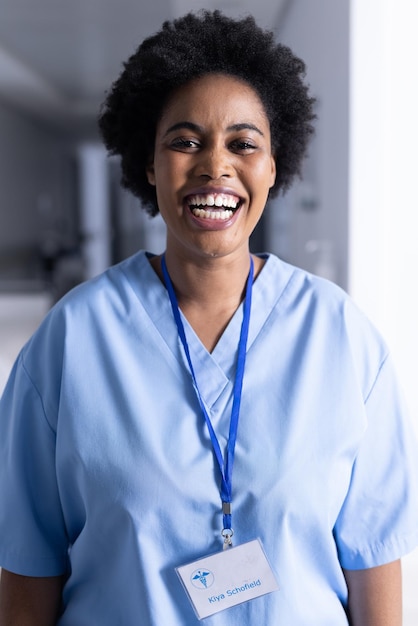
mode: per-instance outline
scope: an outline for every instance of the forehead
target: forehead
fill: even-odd
[[[226,74],[209,74],[192,80],[176,89],[170,96],[162,112],[160,123],[171,122],[177,118],[187,119],[192,121],[228,123],[242,121],[255,121],[268,127],[269,123],[263,103],[254,88],[243,80]]]

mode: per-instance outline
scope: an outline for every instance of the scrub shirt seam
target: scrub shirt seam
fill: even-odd
[[[26,365],[24,361],[23,354],[20,357],[22,369],[29,381],[32,387],[36,393],[39,399],[42,408],[42,412],[44,417],[44,419],[48,426],[54,436],[56,435],[56,433],[48,418],[41,392],[40,391],[32,378]]]
[[[248,355],[251,350],[259,337],[262,333],[265,327],[268,323],[270,319],[274,312],[281,312],[276,310],[278,306],[281,302],[292,281],[295,277],[295,272],[292,272],[283,288],[280,293],[275,300],[270,306],[270,310],[259,329],[256,336],[252,340],[248,348],[247,353]],[[260,292],[260,296],[262,295]]]
[[[284,297],[285,297],[286,293],[290,287],[292,282],[296,279],[296,272],[293,270],[286,283],[277,298],[272,309],[273,310]]]
[[[402,535],[396,534],[382,541],[377,542],[371,545],[363,547],[352,548],[349,553],[353,556],[350,560],[356,560],[360,558],[365,561],[369,557],[375,558],[382,554],[385,555],[389,551],[397,550],[397,554],[403,545],[403,552],[399,555],[398,559],[407,554],[411,546],[415,545],[418,535],[418,531],[415,530]],[[350,569],[346,566],[347,569]]]
[[[171,354],[176,357],[166,339],[156,323],[160,318],[164,318],[164,314],[160,314],[157,316],[153,316],[150,312],[148,308],[144,303],[135,283],[132,281],[132,277],[130,273],[126,268],[126,263],[122,262],[117,267],[123,275],[126,280],[127,285],[131,293],[133,294],[135,301],[141,308],[148,321],[148,326],[156,330]],[[149,269],[155,274],[155,278],[158,282],[158,286],[163,288],[164,297],[162,301],[166,301],[165,297],[166,293],[165,287],[151,267]],[[139,250],[131,259],[138,257],[142,258],[142,254],[149,254]],[[154,288],[151,284],[150,289]]]
[[[45,556],[37,555],[35,556],[26,552],[22,552],[15,549],[8,549],[0,547],[0,554],[3,562],[6,558],[9,565],[10,560],[13,560],[13,566],[16,567],[15,563],[17,559],[20,563],[23,559],[31,565],[36,567],[44,565],[52,564],[56,566],[59,566],[63,574],[65,574],[68,551],[66,550],[61,553],[54,556]],[[8,569],[5,565],[4,569]],[[64,566],[64,569],[60,566]]]
[[[123,275],[126,281],[127,286],[134,297],[136,304],[140,306],[143,313],[147,320],[147,328],[152,329],[152,331],[157,333],[162,342],[161,350],[167,353],[172,359],[173,364],[178,364],[177,355],[158,326],[157,322],[160,318],[164,318],[164,314],[156,317],[151,314],[148,308],[143,302],[140,294],[137,289],[135,284],[132,279],[130,272],[126,270],[126,262],[121,262],[117,267]],[[140,251],[127,260],[131,260],[138,256],[142,258],[142,254],[149,254],[142,251]],[[159,280],[157,275],[155,275],[157,280]],[[164,285],[160,282],[162,287],[164,288]],[[172,372],[176,372],[174,367]],[[175,376],[179,377],[178,372]],[[178,346],[178,341],[176,345]]]
[[[386,363],[389,356],[388,352],[384,357],[379,366],[378,370],[374,379],[372,383],[369,391],[366,395],[366,396],[364,400],[364,405],[367,405],[369,399],[376,385],[382,371]]]

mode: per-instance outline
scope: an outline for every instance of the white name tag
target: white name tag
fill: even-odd
[[[183,584],[196,613],[198,618],[202,619],[226,609],[277,590],[279,586],[268,562],[260,541],[257,539],[176,568],[178,574]]]

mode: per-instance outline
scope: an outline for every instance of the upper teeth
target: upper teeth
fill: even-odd
[[[207,206],[226,207],[234,209],[237,207],[239,200],[237,197],[225,194],[209,194],[205,195],[197,195],[189,197],[188,202],[189,206]]]

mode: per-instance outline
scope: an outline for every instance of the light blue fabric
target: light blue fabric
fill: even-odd
[[[65,608],[58,626],[184,626],[198,623],[174,568],[221,549],[219,481],[210,442],[178,337],[166,291],[142,252],[67,295],[52,311],[18,358],[2,400],[0,426],[0,566],[33,577],[70,572],[64,593]],[[369,322],[338,287],[290,266],[270,255],[255,283],[233,481],[233,522],[237,544],[260,536],[281,590],[211,617],[206,622],[217,626],[253,625],[332,626],[348,625],[345,613],[346,589],[341,567],[356,569],[378,565],[398,558],[418,544],[418,455],[385,345]],[[222,447],[228,435],[235,358],[243,311],[239,308],[212,354],[207,352],[185,320],[186,331],[199,386]]]

